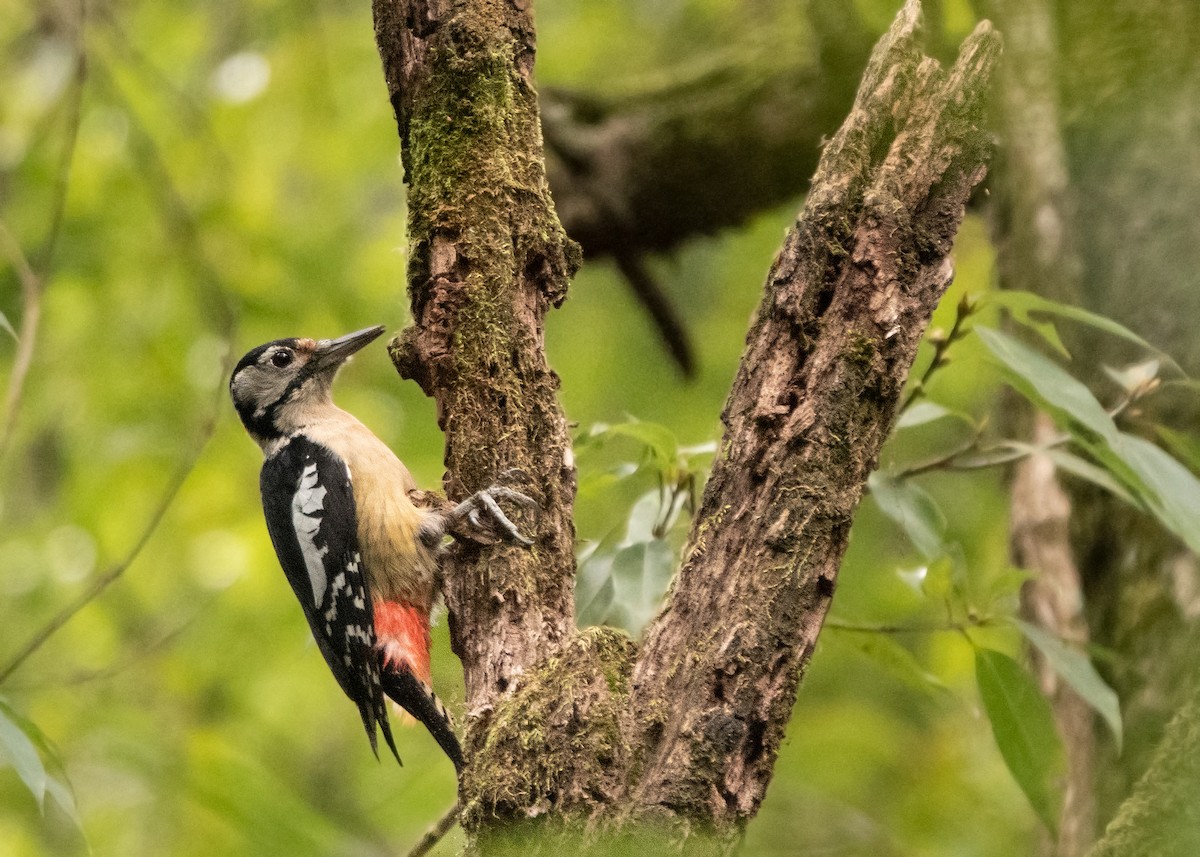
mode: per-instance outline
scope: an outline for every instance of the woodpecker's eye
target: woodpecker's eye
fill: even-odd
[[[274,353],[271,358],[272,364],[278,368],[284,368],[290,365],[293,360],[293,353],[287,350],[281,350]]]

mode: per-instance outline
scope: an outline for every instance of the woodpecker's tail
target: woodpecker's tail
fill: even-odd
[[[359,704],[359,711],[373,751],[378,760],[379,756],[377,741],[377,729],[381,731],[388,746],[399,764],[403,764],[393,739],[388,718],[386,701],[381,694],[376,700],[365,701]]]
[[[383,692],[426,727],[454,764],[457,770],[461,770],[463,759],[461,748],[453,730],[452,722],[445,708],[433,693],[430,683],[430,637],[428,612],[408,603],[380,600],[374,604],[376,644],[380,657],[380,678]]]
[[[408,712],[425,726],[455,766],[456,771],[461,771],[464,762],[461,748],[453,729],[452,722],[446,709],[427,684],[415,676],[405,663],[386,665],[381,673],[382,688],[385,694]]]

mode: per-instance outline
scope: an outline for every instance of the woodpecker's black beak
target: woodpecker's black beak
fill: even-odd
[[[387,329],[382,325],[377,325],[333,339],[321,340],[317,342],[315,351],[308,365],[310,371],[316,373],[335,370],[352,355],[380,336]]]

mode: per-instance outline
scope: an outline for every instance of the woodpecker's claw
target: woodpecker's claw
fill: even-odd
[[[435,546],[446,533],[483,544],[491,544],[503,541],[529,547],[535,542],[522,534],[501,508],[496,500],[510,501],[526,509],[538,509],[537,503],[525,494],[503,486],[492,486],[476,493],[452,509],[432,515],[421,526],[419,536],[424,543]]]
[[[468,505],[467,518],[472,524],[482,529],[485,525],[480,519],[480,514],[486,512],[508,541],[528,547],[533,545],[533,541],[523,535],[505,514],[496,501],[498,498],[513,501],[527,508],[536,507],[536,503],[529,497],[514,490],[500,486],[492,486],[491,488],[478,492],[462,504],[455,511]]]

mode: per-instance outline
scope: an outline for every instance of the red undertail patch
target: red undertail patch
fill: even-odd
[[[407,666],[414,676],[429,686],[431,680],[430,665],[430,635],[428,614],[419,608],[403,602],[381,601],[374,604],[374,616],[377,646],[382,653],[385,667]]]

